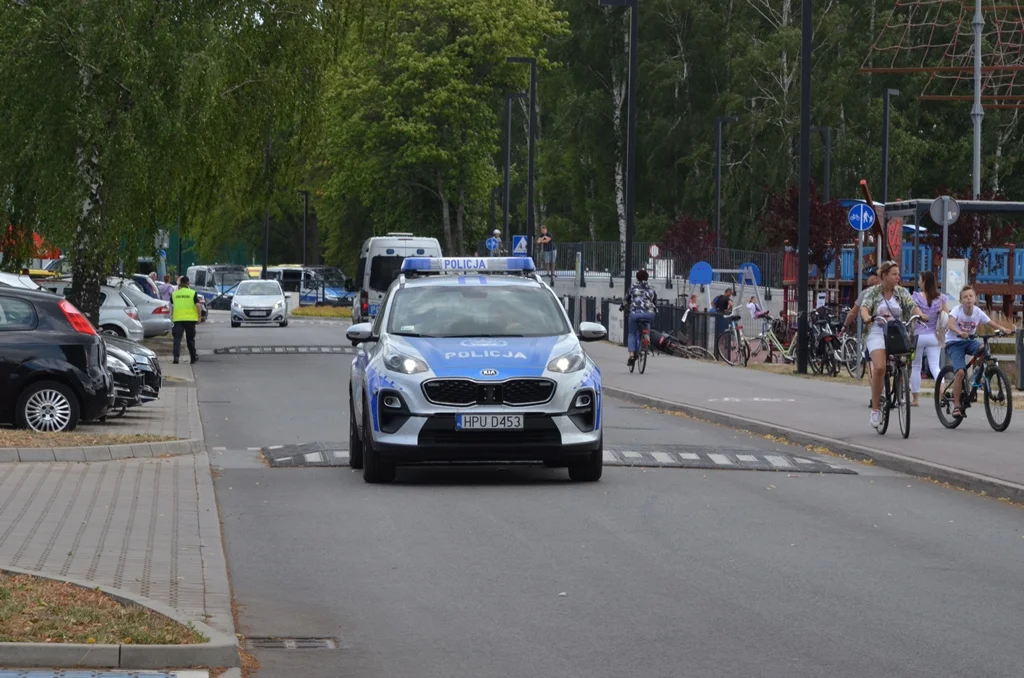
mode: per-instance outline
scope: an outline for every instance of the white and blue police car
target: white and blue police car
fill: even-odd
[[[569,317],[553,291],[536,274],[533,260],[525,257],[453,258],[406,257],[400,277],[392,283],[373,322],[352,325],[346,336],[359,348],[350,372],[350,463],[369,483],[392,482],[396,467],[436,462],[530,462],[567,468],[572,480],[598,481],[603,469],[600,371],[580,343],[602,339],[607,332],[601,324],[582,322],[574,333]]]

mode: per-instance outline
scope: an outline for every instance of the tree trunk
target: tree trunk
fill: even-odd
[[[456,225],[454,238],[457,246],[457,252],[461,257],[465,251],[464,228],[465,206],[465,187],[461,184],[458,189],[458,202],[456,206]]]
[[[613,66],[612,79],[613,128],[616,144],[616,154],[614,170],[616,212],[619,230],[619,241],[622,246],[621,258],[623,265],[625,261],[624,247],[626,232],[625,189],[626,136],[623,127],[623,108],[627,94],[628,73],[623,73]],[[626,55],[628,60],[629,41],[628,36],[628,26],[620,17],[618,29],[626,31],[628,37],[624,42]]]
[[[446,251],[453,253],[456,251],[453,236],[449,206],[449,202],[443,177],[439,174],[437,178],[437,185],[438,195],[441,202],[443,234]]]

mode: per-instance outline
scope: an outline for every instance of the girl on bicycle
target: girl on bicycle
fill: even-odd
[[[946,302],[946,296],[938,293],[935,274],[931,271],[923,271],[919,277],[918,290],[911,296],[917,307],[922,310],[927,320],[924,331],[919,333],[910,376],[910,387],[912,395],[912,406],[918,406],[922,379],[921,375],[923,359],[927,356],[930,373],[933,379],[938,375],[940,367],[940,351],[939,340],[936,334],[936,327],[940,314],[949,312]]]
[[[628,308],[628,337],[627,341],[629,354],[627,365],[631,367],[636,362],[637,342],[637,322],[643,320],[653,323],[655,316],[655,305],[657,298],[655,290],[649,286],[647,271],[642,269],[636,272],[636,283],[632,285],[629,291]]]
[[[976,306],[976,293],[972,287],[966,286],[960,290],[960,304],[949,313],[949,321],[945,338],[947,355],[955,373],[953,391],[953,401],[956,405],[952,413],[954,419],[964,416],[959,406],[963,384],[966,372],[966,354],[975,355],[981,348],[981,342],[977,339],[970,339],[980,325],[989,325],[1008,334],[1014,331],[993,321],[986,313]],[[936,388],[941,388],[937,383]]]
[[[888,355],[885,346],[885,326],[889,320],[897,318],[905,322],[915,315],[927,320],[913,300],[908,290],[900,285],[900,269],[898,263],[890,260],[882,263],[877,270],[881,283],[869,289],[865,295],[861,307],[862,320],[868,328],[866,345],[871,357],[871,376],[872,410],[870,417],[870,425],[877,429],[881,422],[880,399],[886,372]]]

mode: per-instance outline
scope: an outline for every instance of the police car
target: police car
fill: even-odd
[[[436,258],[412,257],[404,259],[400,276],[390,286],[373,323],[358,323],[348,329],[347,338],[359,347],[350,372],[350,463],[369,483],[392,482],[397,466],[439,462],[534,462],[567,469],[573,481],[598,481],[602,474],[601,372],[579,343],[603,339],[607,331],[600,324],[583,322],[577,335],[563,307],[552,290],[537,275],[531,258]]]

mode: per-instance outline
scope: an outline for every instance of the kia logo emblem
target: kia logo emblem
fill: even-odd
[[[483,369],[485,370],[481,370],[481,375],[484,376],[496,376],[498,373],[498,371],[494,369]]]

